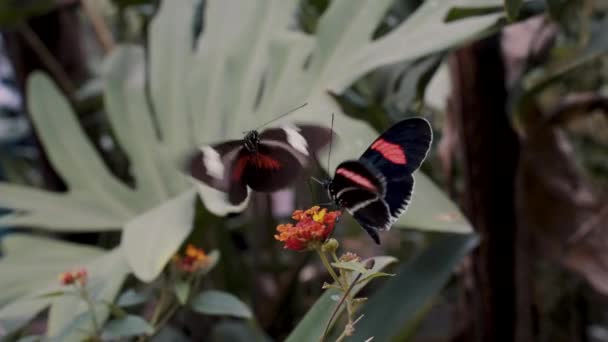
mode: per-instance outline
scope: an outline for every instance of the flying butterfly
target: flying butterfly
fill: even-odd
[[[260,132],[253,130],[246,132],[244,139],[227,141],[215,144],[202,146],[188,158],[187,167],[192,177],[216,189],[227,193],[229,204],[239,206],[247,200],[249,187],[252,191],[265,192],[273,192],[286,187],[293,183],[311,163],[315,154],[331,140],[332,130],[324,127],[312,125],[286,125],[278,128],[270,128]],[[304,106],[305,104],[280,116],[282,117]]]
[[[335,204],[349,212],[377,244],[381,242],[377,231],[387,231],[405,210],[410,201],[414,184],[413,172],[418,169],[428,153],[432,139],[432,131],[429,122],[422,118],[409,118],[396,123],[373,142],[358,160],[347,160],[338,165],[333,179],[322,183]]]

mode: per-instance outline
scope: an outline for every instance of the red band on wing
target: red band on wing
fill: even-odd
[[[402,147],[396,144],[391,143],[384,140],[380,138],[375,141],[371,146],[371,149],[379,152],[386,159],[395,164],[399,164],[406,165],[406,156],[404,151]]]
[[[269,156],[258,153],[250,155],[243,155],[238,159],[232,172],[232,180],[238,180],[242,177],[244,172],[247,165],[250,164],[257,168],[264,169],[270,169],[275,170],[281,168],[280,162],[276,160]]]
[[[339,174],[356,183],[360,185],[373,191],[377,191],[377,189],[375,185],[370,181],[366,178],[356,173],[344,168],[339,168],[336,170],[336,174]]]

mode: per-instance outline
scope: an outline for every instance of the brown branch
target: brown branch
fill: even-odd
[[[61,87],[67,94],[70,98],[75,93],[77,89],[68,75],[62,66],[53,55],[28,24],[22,24],[19,31],[20,32],[31,49],[37,54],[41,61]]]
[[[113,36],[105,22],[103,18],[99,14],[93,5],[92,5],[90,0],[81,0],[82,7],[86,15],[89,19],[92,25],[97,39],[105,54],[109,53],[115,46],[115,42]]]

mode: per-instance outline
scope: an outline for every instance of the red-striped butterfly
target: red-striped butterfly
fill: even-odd
[[[429,122],[422,118],[409,118],[396,123],[373,142],[358,160],[347,160],[338,165],[333,179],[323,183],[330,197],[336,205],[348,211],[358,222],[376,243],[381,243],[377,232],[390,229],[392,225],[405,210],[410,201],[414,183],[413,172],[418,169],[428,153],[432,139],[432,131]]]
[[[330,141],[332,134],[332,129],[311,125],[286,125],[279,128],[270,128],[260,132],[253,130],[246,132],[244,139],[234,140],[203,146],[189,157],[187,169],[194,178],[216,189],[227,193],[230,204],[238,206],[246,201],[248,196],[248,187],[255,191],[262,192],[273,192],[288,186],[298,179],[304,169],[308,167],[313,159],[315,153]],[[280,116],[281,117],[294,111],[295,109]]]

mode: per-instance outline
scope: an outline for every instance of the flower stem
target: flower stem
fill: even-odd
[[[351,324],[353,319],[352,299],[350,295],[349,287],[346,272],[344,272],[341,268],[340,270],[340,275],[343,280],[344,285],[344,289],[343,289],[346,305],[346,307],[348,315],[348,324]]]
[[[319,255],[323,264],[336,283],[340,285],[343,288],[348,285],[345,282],[344,285],[338,276],[335,272],[328,259],[324,252],[322,251],[320,247],[315,248],[315,249]]]
[[[167,290],[165,286],[162,286],[160,292],[159,300],[156,306],[152,316],[150,320],[150,324],[154,327],[158,321],[165,307],[165,304],[167,296]]]
[[[99,336],[100,332],[100,327],[97,320],[94,305],[90,297],[86,288],[86,285],[81,285],[80,290],[81,295],[82,299],[86,302],[88,309],[91,315],[91,319],[94,331],[95,336]]]

